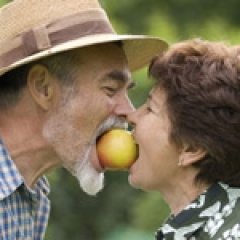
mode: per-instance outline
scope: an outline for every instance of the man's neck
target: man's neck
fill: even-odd
[[[32,188],[36,182],[39,178],[40,177],[51,169],[59,165],[59,163],[57,159],[55,154],[51,150],[44,147],[43,148],[39,147],[34,149],[30,149],[30,148],[24,152],[20,152],[13,154],[12,158],[22,176],[23,176],[25,184],[29,187]]]
[[[43,119],[40,119],[38,112],[31,111],[31,113],[24,111],[16,111],[15,112],[13,108],[12,111],[6,112],[0,114],[0,136],[10,155],[16,166],[23,177],[26,184],[30,187],[32,187],[39,177],[45,173],[52,168],[59,165],[59,161],[55,153],[52,148],[48,145],[47,141],[42,137],[42,131]]]

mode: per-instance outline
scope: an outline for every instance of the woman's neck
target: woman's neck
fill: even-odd
[[[171,210],[172,215],[176,216],[179,213],[193,201],[209,187],[209,184],[203,183],[199,183],[201,182],[196,183],[195,178],[197,173],[195,169],[191,169],[186,171],[186,174],[183,175],[177,179],[173,180],[169,185],[164,187],[164,188],[159,189],[163,197],[168,204]]]

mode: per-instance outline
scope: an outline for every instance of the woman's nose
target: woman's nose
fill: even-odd
[[[127,114],[126,119],[130,126],[134,127],[135,126],[137,121],[137,116],[138,112],[136,109],[132,111]]]
[[[145,106],[143,103],[143,105],[136,109],[135,109],[127,114],[127,120],[130,124],[135,125],[136,125],[137,121],[141,118],[144,111]]]

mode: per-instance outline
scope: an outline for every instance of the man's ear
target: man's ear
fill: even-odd
[[[33,98],[38,105],[45,110],[48,110],[51,105],[54,95],[54,81],[47,68],[41,65],[37,64],[30,69],[30,70],[28,74],[27,81],[28,87],[31,94]]]
[[[181,152],[179,157],[179,161],[178,165],[181,166],[187,166],[191,165],[200,160],[205,156],[206,156],[207,152],[206,150],[201,147],[195,147],[185,144],[187,145],[184,145]]]

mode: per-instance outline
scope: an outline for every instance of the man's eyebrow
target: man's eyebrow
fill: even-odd
[[[131,75],[126,72],[116,70],[114,71],[113,71],[107,74],[106,78],[107,78],[118,81],[119,82],[123,84],[128,83],[129,81],[128,88],[133,88],[135,86],[135,82],[131,80],[130,76]]]
[[[122,82],[127,82],[129,80],[129,76],[126,72],[115,70],[110,72],[109,72],[106,77],[114,80],[118,80]]]

